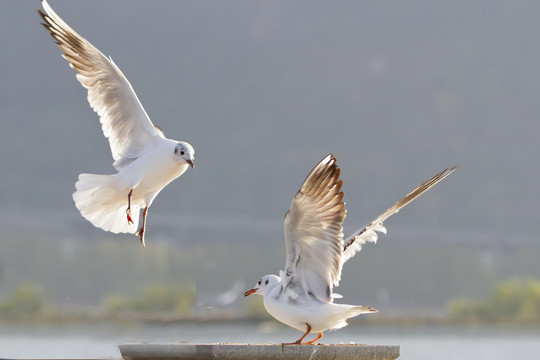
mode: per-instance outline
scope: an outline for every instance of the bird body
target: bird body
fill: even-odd
[[[245,292],[244,296],[256,294],[264,296],[264,305],[269,314],[287,325],[304,332],[303,336],[295,342],[286,344],[312,344],[322,337],[322,331],[342,328],[347,325],[347,319],[363,313],[373,313],[378,311],[370,307],[359,305],[335,304],[334,299],[338,297],[333,291],[333,287],[339,285],[343,264],[360,250],[364,243],[377,241],[377,232],[386,232],[382,222],[428,190],[454,171],[457,167],[449,168],[423,183],[370,223],[344,240],[342,226],[346,213],[339,168],[336,163],[336,158],[331,154],[320,161],[308,175],[293,200],[284,220],[284,230],[286,249],[286,263],[285,270],[280,272],[280,276],[272,275],[263,276],[252,289]],[[319,333],[316,338],[305,343],[301,341],[310,333]]]
[[[347,325],[346,319],[363,313],[376,312],[378,311],[370,307],[342,304],[338,304],[331,302],[320,301],[307,293],[298,293],[287,291],[282,291],[280,277],[273,275],[266,275],[270,280],[269,284],[264,287],[264,305],[269,314],[281,322],[298,330],[304,332],[306,329],[306,323],[309,323],[311,327],[310,333],[321,332],[331,329],[333,330],[341,328]],[[290,311],[291,303],[295,309],[294,313]]]
[[[118,173],[110,175],[80,174],[79,179],[75,186],[77,190],[73,195],[76,206],[83,216],[95,226],[114,233],[136,233],[139,216],[139,210],[149,207],[159,192],[172,181],[184,173],[190,165],[178,160],[173,156],[175,146],[179,143],[168,139],[119,170]],[[126,202],[129,192],[133,189],[131,204],[133,222],[126,221]]]
[[[132,204],[141,204],[150,205],[157,194],[167,185],[182,174],[188,169],[189,165],[186,161],[181,161],[178,157],[174,156],[174,151],[179,142],[173,140],[166,139],[141,156],[114,175],[117,179],[119,188],[124,189],[130,188],[136,190],[133,195]]]
[[[193,167],[194,155],[195,151],[189,143],[166,138],[161,130],[153,124],[143,108],[130,83],[113,61],[105,56],[95,47],[71,28],[66,22],[55,13],[46,0],[42,0],[43,12],[38,8],[38,12],[44,21],[43,25],[50,33],[62,51],[62,55],[77,73],[76,78],[88,91],[88,100],[90,105],[99,116],[104,135],[109,142],[117,174],[109,175],[80,174],[73,197],[76,206],[83,216],[95,226],[114,233],[131,232],[137,236],[145,247],[144,233],[148,209],[159,192],[172,181],[184,173],[189,166]],[[135,232],[142,208],[142,226]]]

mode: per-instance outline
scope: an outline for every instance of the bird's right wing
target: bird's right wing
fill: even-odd
[[[395,214],[402,208],[434,186],[456,170],[459,166],[453,166],[455,167],[448,168],[439,173],[429,180],[424,182],[419,186],[367,225],[350,236],[345,240],[343,250],[343,263],[344,263],[362,249],[362,245],[368,242],[376,242],[378,237],[377,232],[387,233],[383,223],[386,219]]]
[[[137,97],[129,82],[112,60],[106,57],[95,47],[71,28],[65,21],[58,16],[46,1],[42,0],[42,6],[46,13],[38,9],[38,13],[44,21],[43,25],[49,32],[63,52],[63,57],[69,61],[71,67],[79,73],[75,77],[88,91],[88,100],[91,106],[99,115],[104,135],[109,140],[115,168],[120,169],[138,157],[148,145],[152,145],[164,137],[162,132],[153,125]]]

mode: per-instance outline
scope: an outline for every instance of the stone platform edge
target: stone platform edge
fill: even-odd
[[[141,360],[150,359],[165,360],[218,359],[222,360],[235,359],[261,360],[280,359],[314,359],[357,360],[393,360],[398,358],[400,354],[400,347],[391,345],[336,344],[306,345],[255,344],[215,343],[169,343],[165,344],[153,343],[130,343],[119,345],[119,349],[124,360]]]

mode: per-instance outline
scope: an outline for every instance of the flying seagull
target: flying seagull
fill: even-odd
[[[71,28],[66,22],[55,13],[46,0],[41,0],[45,13],[38,9],[38,13],[44,21],[43,25],[50,33],[62,51],[62,55],[77,73],[76,78],[88,91],[88,100],[90,105],[99,116],[104,135],[109,141],[115,168],[118,172],[111,175],[80,174],[75,186],[77,191],[73,195],[76,207],[85,218],[98,228],[115,233],[134,233],[145,247],[146,222],[148,209],[159,192],[172,181],[184,173],[189,166],[193,167],[194,155],[195,151],[189,143],[166,138],[161,130],[152,123],[141,104],[129,82],[113,61],[105,56],[95,47]],[[142,208],[142,226],[137,230],[137,226]]]
[[[456,170],[457,166],[448,168],[422,184],[370,223],[347,238],[343,239],[342,224],[346,215],[345,205],[343,201],[342,182],[339,178],[340,170],[336,163],[336,158],[331,154],[322,159],[309,174],[294,198],[284,220],[284,231],[286,247],[286,266],[284,271],[280,271],[280,276],[268,275],[261,278],[253,288],[245,292],[244,296],[258,294],[263,296],[265,309],[275,318],[281,322],[303,332],[303,336],[295,342],[282,345],[303,344],[312,344],[322,337],[322,332],[331,329],[338,329],[347,325],[346,319],[365,313],[373,313],[378,311],[371,307],[356,305],[337,304],[332,301],[341,296],[332,292],[333,286],[339,286],[343,264],[361,250],[364,243],[377,241],[377,232],[386,233],[383,222],[398,211]],[[311,333],[318,333],[317,337],[310,341],[303,343],[304,338]]]

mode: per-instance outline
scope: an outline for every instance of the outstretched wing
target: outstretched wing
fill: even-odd
[[[377,240],[377,232],[387,233],[383,223],[385,220],[396,213],[402,208],[430,189],[449,175],[459,167],[454,165],[454,167],[446,169],[439,173],[429,180],[424,182],[419,186],[379,216],[369,224],[356,232],[346,239],[343,245],[343,263],[344,263],[362,249],[362,245],[367,242],[371,242],[375,243]]]
[[[164,137],[161,131],[155,128],[139,101],[129,82],[112,60],[106,57],[89,42],[72,29],[69,25],[58,16],[45,0],[41,0],[45,14],[38,8],[38,12],[44,21],[43,25],[49,32],[63,52],[63,57],[69,61],[71,67],[79,73],[75,77],[88,91],[88,100],[91,106],[100,117],[103,132],[105,136],[109,140],[115,168],[119,169],[128,164],[139,156],[147,146],[153,144]]]
[[[332,286],[340,280],[343,236],[342,229],[342,224],[346,215],[345,204],[342,200],[344,194],[341,190],[342,182],[339,178],[340,170],[336,163],[336,159],[331,153],[321,161],[309,174],[293,200],[285,218],[284,225],[286,248],[286,267],[282,277],[283,290],[298,295],[308,293],[323,301],[332,301]]]

